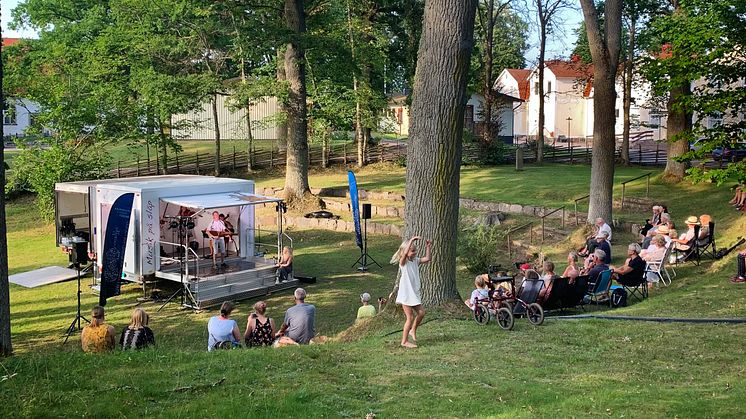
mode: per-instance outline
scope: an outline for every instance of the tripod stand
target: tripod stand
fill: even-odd
[[[353,267],[359,264],[360,266],[356,269],[359,271],[364,272],[368,270],[368,267],[374,264],[381,268],[381,266],[373,257],[368,254],[367,249],[367,217],[364,221],[364,228],[363,247],[361,250],[361,256],[357,260],[352,266]],[[373,262],[369,264],[369,260]]]
[[[156,312],[159,312],[168,304],[178,296],[180,297],[180,307],[185,307],[185,299],[187,290],[184,282],[185,270],[184,264],[188,262],[188,255],[189,249],[185,244],[187,240],[188,232],[188,228],[184,218],[179,217],[179,228],[178,233],[180,246],[178,251],[179,257],[180,286],[163,304]],[[190,297],[194,303],[193,299],[190,292]]]
[[[80,263],[74,262],[77,273],[77,314],[75,318],[71,323],[67,330],[63,345],[67,342],[69,338],[74,332],[82,330],[81,323],[81,319],[90,324],[90,321],[81,315],[81,272]]]

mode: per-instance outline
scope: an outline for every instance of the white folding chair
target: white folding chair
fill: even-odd
[[[671,281],[671,276],[667,268],[668,261],[673,249],[673,244],[671,244],[661,259],[656,261],[649,261],[646,263],[645,274],[646,278],[653,277],[657,277],[661,283],[666,286],[670,285]],[[671,269],[674,274],[674,278],[676,275],[675,270]]]

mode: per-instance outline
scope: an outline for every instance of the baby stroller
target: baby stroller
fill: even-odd
[[[478,301],[474,308],[474,320],[481,325],[487,325],[491,317],[495,318],[499,326],[505,330],[512,330],[516,316],[525,316],[532,325],[542,325],[544,318],[543,308],[536,302],[543,286],[543,282],[535,271],[528,271],[517,293],[515,289],[515,282],[522,277],[499,276],[495,274],[489,274],[491,289],[488,299]]]

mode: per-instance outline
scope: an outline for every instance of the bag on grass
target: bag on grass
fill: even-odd
[[[623,307],[627,307],[627,291],[622,288],[618,288],[613,290],[611,294],[611,306],[614,308]]]

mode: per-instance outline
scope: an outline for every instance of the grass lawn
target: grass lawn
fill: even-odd
[[[465,308],[430,310],[418,334],[420,349],[403,351],[398,345],[403,316],[387,313],[353,327],[359,294],[367,290],[375,297],[387,295],[395,279],[396,268],[386,263],[398,244],[396,237],[370,236],[369,251],[384,267],[362,275],[350,267],[359,254],[350,234],[298,230],[289,232],[296,239],[296,272],[319,277],[319,283],[308,286],[309,302],[317,306],[317,332],[337,338],[327,345],[206,353],[206,322],[217,310],[194,314],[171,305],[156,314],[157,303],[141,303],[150,314],[159,347],[137,353],[81,354],[77,335],[64,347],[60,337],[74,315],[75,285],[73,281],[29,290],[11,285],[11,314],[16,355],[0,362],[0,415],[44,417],[96,416],[239,417],[363,417],[371,411],[380,417],[743,417],[746,367],[741,348],[746,337],[746,325],[655,323],[589,320],[575,321],[548,318],[543,326],[531,327],[525,319],[517,319],[514,331],[504,332],[493,323],[483,327],[471,321]],[[611,313],[651,316],[711,317],[746,317],[746,292],[727,281],[735,266],[734,253],[724,260],[677,268],[678,276],[670,287],[656,290],[649,299]],[[65,261],[54,248],[53,228],[35,223],[30,200],[12,202],[8,208],[11,273]],[[707,186],[681,186],[668,188],[673,213],[677,216],[708,211],[723,225],[717,236],[721,248],[746,231],[746,218],[724,208],[727,192]],[[120,332],[142,292],[131,284],[107,304],[107,320]],[[390,189],[395,181],[389,169],[366,168],[357,176],[366,189]],[[269,315],[279,320],[292,303],[289,291],[267,297]],[[345,185],[342,171],[313,175],[312,186]],[[477,170],[467,168],[461,194],[477,194]],[[460,270],[457,279],[460,295],[469,295],[474,275]],[[508,189],[501,201],[529,203],[535,196]],[[253,300],[242,301],[234,315],[243,329]],[[539,183],[537,175],[534,194],[549,194],[558,182]],[[84,287],[83,308],[90,308],[98,299]],[[563,242],[549,252],[559,258],[573,245]],[[563,203],[581,186],[577,185],[555,199]],[[508,177],[510,170],[497,168],[484,170]],[[564,178],[564,168],[556,167],[552,178]],[[577,168],[569,168],[569,179]]]

